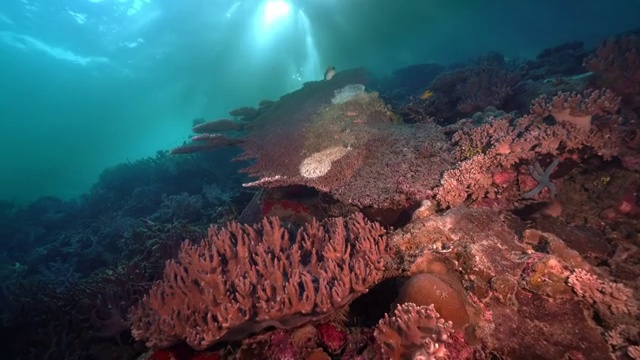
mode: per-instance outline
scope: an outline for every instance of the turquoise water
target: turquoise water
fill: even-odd
[[[278,97],[301,86],[303,82],[321,79],[327,66],[332,65],[340,70],[364,65],[380,74],[411,64],[429,62],[449,63],[479,56],[493,49],[509,57],[533,57],[542,49],[567,41],[582,40],[590,47],[608,36],[640,26],[640,1],[625,0],[601,1],[484,1],[300,0],[296,1],[114,0],[77,0],[71,1],[3,0],[0,5],[0,198],[24,203],[42,196],[75,197],[88,189],[105,167],[149,156],[182,143],[189,132],[194,117],[221,118],[231,109]]]

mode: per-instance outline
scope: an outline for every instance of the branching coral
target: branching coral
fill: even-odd
[[[589,131],[595,116],[599,125],[618,125],[620,118],[617,113],[620,106],[620,98],[611,91],[606,89],[601,90],[587,91],[581,94],[571,93],[559,93],[551,99],[548,99],[544,96],[538,98],[533,101],[531,108],[531,112],[536,115],[543,117],[552,116],[559,123],[563,122],[571,124],[585,131]]]
[[[581,269],[577,269],[569,278],[568,282],[577,294],[583,297],[595,305],[597,309],[604,313],[637,315],[639,312],[637,300],[633,298],[633,291],[622,284],[609,282],[601,279],[593,274]]]
[[[619,120],[618,110],[619,100],[612,92],[604,91],[588,91],[582,94],[559,94],[550,101],[545,98],[539,98],[532,103],[531,114],[516,119],[512,116],[508,115],[493,119],[475,128],[464,127],[454,135],[453,140],[457,147],[456,155],[463,160],[457,168],[445,172],[440,186],[437,190],[437,198],[442,206],[453,206],[461,204],[469,198],[476,201],[487,196],[494,197],[501,189],[500,184],[494,184],[494,174],[507,172],[516,164],[522,162],[530,162],[541,156],[551,156],[562,158],[569,156],[578,156],[586,150],[601,156],[608,160],[619,154],[623,143],[621,130],[615,126]],[[565,114],[554,125],[547,122],[548,118],[559,113]],[[577,127],[575,121],[559,121],[572,116],[579,116],[582,127]]]
[[[640,106],[640,38],[634,35],[630,35],[617,39],[611,39],[604,42],[599,46],[595,53],[585,59],[584,66],[590,71],[594,72],[596,83],[600,86],[604,86],[612,89],[621,96],[630,106],[636,108]]]
[[[308,224],[294,236],[275,219],[264,219],[257,227],[230,223],[223,227],[210,227],[207,238],[197,245],[187,241],[182,244],[178,261],[167,262],[163,280],[155,283],[150,292],[132,311],[132,334],[136,339],[145,341],[148,346],[156,348],[167,347],[184,340],[195,349],[204,349],[219,341],[238,339],[269,326],[288,328],[322,317],[333,309],[344,306],[382,278],[387,248],[385,230],[378,225],[365,220],[361,214],[348,218],[338,218]]]
[[[386,359],[395,360],[427,360],[444,359],[447,355],[445,345],[451,334],[451,322],[445,322],[435,310],[433,306],[418,306],[412,303],[407,303],[398,306],[390,317],[388,313],[377,325],[374,334],[375,338],[381,346],[382,352]]]

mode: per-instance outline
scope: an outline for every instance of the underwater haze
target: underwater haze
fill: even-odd
[[[381,75],[410,64],[430,62],[450,63],[497,51],[508,57],[533,57],[543,49],[566,41],[583,40],[590,48],[608,36],[640,26],[640,0],[583,1],[433,0],[243,0],[3,0],[0,5],[0,153],[0,200],[27,202],[46,195],[70,199],[88,190],[105,167],[150,156],[184,142],[195,118],[219,118],[235,107],[257,104],[261,99],[275,99],[309,81],[322,79],[325,68],[333,64],[338,70],[364,66]]]

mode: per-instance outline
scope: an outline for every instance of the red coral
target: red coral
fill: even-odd
[[[175,360],[175,356],[174,356],[173,352],[172,352],[168,350],[154,350],[148,358],[150,360]]]
[[[174,349],[169,350],[165,349],[159,350],[155,350],[149,355],[148,359],[151,360],[218,360],[222,358],[220,352],[195,352],[191,349],[183,347],[179,347]]]
[[[512,170],[502,170],[504,171],[500,171],[493,174],[493,181],[496,185],[504,187],[509,185],[512,184],[517,177],[518,174],[514,171]]]
[[[338,353],[342,349],[346,342],[347,336],[344,330],[332,323],[323,323],[316,326],[319,332],[320,339],[329,352],[334,353]]]
[[[309,215],[309,209],[302,204],[289,200],[281,200],[275,201],[264,199],[262,207],[262,212],[263,216],[271,216],[274,209],[275,208],[280,211],[290,211],[294,213]]]
[[[628,217],[633,218],[640,216],[640,207],[637,202],[638,197],[637,193],[640,188],[640,186],[633,184],[627,188],[617,206],[616,209],[618,213]]]
[[[291,342],[290,334],[282,330],[276,330],[271,334],[269,343],[268,352],[271,359],[278,360],[295,360],[301,358],[298,350]]]

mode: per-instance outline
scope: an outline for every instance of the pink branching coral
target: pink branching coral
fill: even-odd
[[[550,100],[543,96],[534,100],[531,107],[531,112],[536,115],[543,117],[551,116],[559,123],[563,122],[571,124],[586,131],[590,130],[594,117],[597,117],[596,121],[602,125],[618,125],[620,118],[617,113],[620,107],[620,98],[610,90],[602,89],[603,90],[586,91],[582,94],[570,93],[559,93]]]
[[[614,349],[619,349],[627,346],[630,344],[636,344],[640,343],[640,329],[637,324],[625,324],[616,326],[611,330],[607,331],[604,336],[608,344]]]
[[[290,328],[322,317],[333,309],[344,306],[382,278],[387,250],[385,231],[380,225],[368,221],[360,214],[347,218],[337,218],[307,224],[294,235],[282,226],[276,218],[266,218],[257,226],[242,225],[232,222],[223,227],[210,227],[207,238],[197,245],[187,241],[182,244],[178,259],[167,263],[163,279],[155,283],[147,296],[131,310],[133,336],[154,348],[162,348],[184,341],[195,349],[202,350],[217,342],[237,339],[271,326]]]
[[[491,174],[491,168],[493,161],[485,155],[481,154],[462,162],[457,168],[449,170],[445,172],[441,181],[441,185],[436,192],[436,198],[443,207],[461,205],[466,199],[470,197],[474,200],[478,200],[486,196],[494,196],[496,191],[492,186],[493,180]]]
[[[639,311],[637,302],[633,296],[633,291],[622,284],[610,282],[599,278],[595,275],[582,269],[577,269],[569,278],[568,282],[577,294],[583,297],[595,305],[598,310],[602,313],[638,315]]]
[[[444,359],[447,355],[445,344],[450,338],[452,331],[452,322],[445,322],[436,311],[433,306],[418,306],[412,303],[406,303],[396,307],[391,317],[387,314],[377,325],[374,334],[375,339],[380,345],[385,359],[396,360],[425,360]]]
[[[474,128],[463,128],[454,135],[453,140],[457,146],[456,155],[462,161],[458,167],[445,172],[440,186],[436,191],[438,200],[442,206],[453,206],[461,204],[468,199],[477,200],[487,197],[494,197],[507,184],[495,183],[496,175],[510,171],[513,166],[522,162],[533,164],[538,157],[546,155],[562,159],[569,156],[577,156],[586,149],[608,160],[619,154],[623,144],[622,135],[615,125],[619,122],[618,110],[619,100],[611,91],[588,91],[582,94],[559,94],[551,100],[540,98],[533,101],[530,114],[516,119],[509,115],[498,118],[490,118],[488,122]],[[545,120],[552,116],[558,120],[555,124],[548,124]]]
[[[627,103],[633,107],[640,107],[640,38],[634,35],[630,35],[619,39],[613,39],[603,42],[598,48],[594,54],[586,58],[583,65],[590,71],[594,73],[596,82],[600,86],[604,86],[612,89],[624,99]]]

